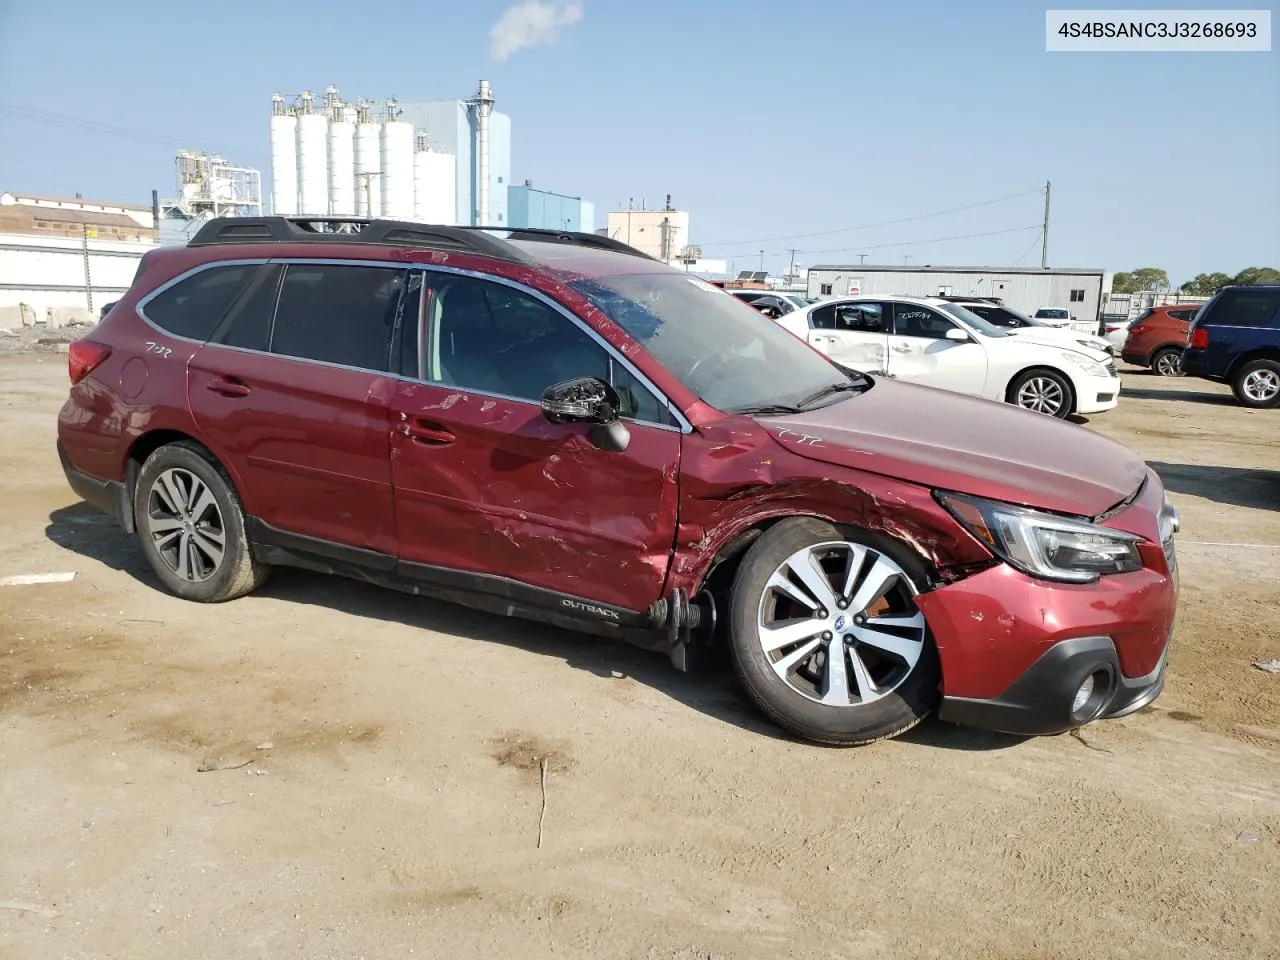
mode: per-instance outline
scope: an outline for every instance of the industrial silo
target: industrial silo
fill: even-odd
[[[355,208],[357,216],[368,217],[378,217],[381,211],[381,159],[380,124],[371,120],[369,104],[362,100],[357,103],[357,119],[355,135]]]
[[[417,136],[417,150],[414,156],[414,218],[420,221],[441,225],[454,225],[456,220],[456,159],[453,155],[430,150],[426,132]]]
[[[356,214],[355,197],[355,124],[348,106],[339,98],[337,89],[331,87],[326,90],[325,111],[328,121],[328,212],[335,216],[350,216]]]
[[[298,176],[296,132],[298,119],[287,112],[282,95],[272,96],[272,114],[270,122],[270,140],[272,171],[272,212],[278,215],[295,215],[298,211]]]
[[[311,92],[304,92],[300,98],[301,103],[297,129],[299,192],[299,213],[305,215],[329,213],[328,186],[327,138],[328,119],[322,114],[314,112]]]
[[[381,215],[390,218],[411,218],[414,214],[414,133],[412,124],[396,119],[398,112],[394,100],[387,100],[387,118],[381,128],[381,164],[382,182]]]

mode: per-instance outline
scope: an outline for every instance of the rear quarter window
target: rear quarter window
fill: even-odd
[[[258,268],[256,264],[238,264],[208,268],[182,279],[152,297],[140,310],[144,317],[156,326],[173,335],[202,342],[207,340]]]
[[[1213,325],[1261,328],[1280,326],[1280,292],[1242,289],[1225,291],[1212,309],[1201,322]]]

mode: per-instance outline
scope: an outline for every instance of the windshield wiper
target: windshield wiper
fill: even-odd
[[[730,413],[746,415],[790,415],[802,412],[799,407],[779,404],[761,404],[759,405],[749,405],[728,409]]]
[[[828,396],[843,392],[863,391],[869,383],[864,378],[857,381],[849,381],[827,385],[801,400],[797,405],[802,410],[812,404]]]

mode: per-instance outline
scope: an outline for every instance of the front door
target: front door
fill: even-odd
[[[889,339],[889,374],[899,379],[976,396],[985,396],[987,361],[985,348],[966,331],[966,341],[947,340],[947,331],[964,329],[941,313],[923,305],[896,302],[884,304],[893,311],[893,332]]]
[[[531,291],[498,281],[428,270],[424,275],[420,327],[403,326],[401,356],[419,356],[418,370],[401,381],[392,403],[392,473],[402,561],[501,577],[564,594],[642,611],[660,596],[675,535],[681,434],[662,400],[578,322]],[[553,383],[581,376],[596,376],[611,382],[620,394],[631,441],[622,453],[596,447],[585,424],[552,424],[541,415],[540,396]]]
[[[838,363],[857,370],[870,373],[886,373],[889,325],[884,306],[874,302],[854,302],[850,303],[836,303],[816,308],[810,314],[809,342]]]
[[[263,266],[254,286],[189,364],[189,403],[193,415],[212,448],[236,474],[247,512],[277,529],[322,540],[395,554],[395,528],[391,488],[388,404],[396,383],[388,371],[390,338],[407,273],[403,267],[292,263]]]

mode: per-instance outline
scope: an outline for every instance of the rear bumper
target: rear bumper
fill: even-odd
[[[1155,700],[1163,690],[1168,656],[1167,644],[1155,668],[1145,676],[1130,679],[1122,674],[1114,642],[1107,636],[1068,639],[1051,647],[1003,693],[993,698],[944,697],[938,715],[945,721],[1020,735],[1049,735],[1061,733],[1096,719],[1121,717],[1133,713]],[[1078,711],[1073,711],[1073,701],[1082,685],[1092,676],[1095,690]]]
[[[1182,360],[1182,368],[1184,375],[1198,377],[1221,382],[1225,379],[1226,369],[1212,363],[1209,351],[1189,347],[1184,350]]]
[[[103,480],[79,470],[71,464],[62,441],[57,442],[57,452],[68,483],[72,489],[80,498],[108,514],[119,522],[132,515],[127,508],[125,484],[119,481]]]
[[[1143,353],[1138,353],[1122,352],[1121,359],[1126,363],[1143,367],[1148,367],[1150,363],[1150,359],[1149,354]]]

